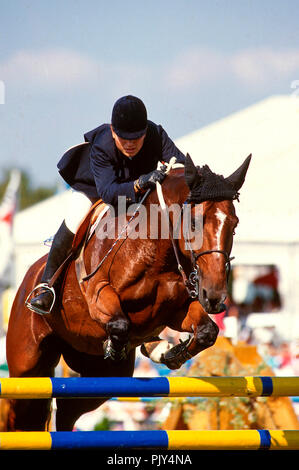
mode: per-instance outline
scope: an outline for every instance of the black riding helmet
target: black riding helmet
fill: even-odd
[[[114,105],[112,112],[111,124],[114,131],[120,138],[131,140],[140,138],[146,133],[147,127],[147,111],[143,102],[138,98],[131,95],[127,95],[118,99]]]

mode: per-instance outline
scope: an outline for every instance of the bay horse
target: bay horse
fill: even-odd
[[[227,271],[230,267],[230,254],[232,247],[234,230],[238,222],[233,202],[244,182],[251,156],[231,175],[225,178],[212,172],[208,166],[196,167],[188,154],[184,168],[172,169],[167,175],[162,185],[165,208],[176,202],[182,208],[187,201],[191,207],[191,227],[195,222],[195,209],[200,206],[202,210],[203,224],[202,246],[195,250],[187,244],[184,236],[173,238],[123,238],[115,247],[112,240],[92,236],[86,245],[83,256],[86,272],[94,274],[80,281],[76,271],[76,259],[71,260],[63,277],[55,304],[50,314],[41,316],[29,310],[25,304],[27,296],[39,282],[46,260],[47,255],[34,263],[27,272],[14,300],[10,316],[7,334],[7,360],[10,377],[52,377],[62,355],[68,366],[82,377],[110,377],[133,376],[136,347],[140,346],[144,355],[173,369],[177,369],[189,359],[215,343],[219,330],[208,314],[218,312],[227,294]],[[52,401],[47,399],[28,400],[10,400],[6,429],[12,431],[42,431],[47,429]],[[86,399],[57,399],[56,426],[57,431],[72,430],[75,422],[83,414],[95,409],[105,402],[105,398]],[[162,344],[159,335],[165,327],[190,334],[189,339],[175,345],[158,348]],[[157,191],[153,189],[143,204],[148,213],[152,204],[160,204]],[[110,341],[112,354],[104,358],[104,345]],[[174,222],[169,212],[170,224]]]

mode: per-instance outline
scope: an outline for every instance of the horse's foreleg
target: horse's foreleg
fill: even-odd
[[[97,293],[91,303],[89,308],[91,317],[98,322],[99,322],[106,332],[108,337],[103,346],[105,358],[109,358],[116,361],[125,359],[127,355],[126,346],[128,342],[129,326],[130,322],[122,310],[119,298],[113,288],[109,285],[104,285]]]
[[[161,358],[164,357],[165,353],[171,349],[174,345],[170,343],[166,340],[161,339],[160,337],[156,337],[151,340],[152,341],[147,341],[141,345],[141,353],[146,357],[150,358],[153,362],[157,363],[161,363]]]
[[[182,321],[178,318],[171,322],[170,327],[178,331],[182,331],[192,333],[189,339],[169,349],[166,353],[161,356],[161,362],[171,369],[177,369],[189,359],[195,356],[200,352],[214,344],[217,338],[219,332],[219,328],[211,319],[198,302],[192,302],[189,307],[187,314]]]

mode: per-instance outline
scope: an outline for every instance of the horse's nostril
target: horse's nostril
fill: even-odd
[[[220,302],[220,299],[216,298],[218,299],[209,299],[209,303],[212,310],[217,310],[218,306]]]

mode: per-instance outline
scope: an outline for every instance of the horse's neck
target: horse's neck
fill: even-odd
[[[166,170],[167,178],[163,181],[162,185],[157,182],[156,185],[156,191],[152,191],[148,197],[145,204],[149,206],[152,204],[159,204],[162,209],[173,204],[177,204],[182,205],[186,198],[189,192],[185,179],[184,174],[184,165],[180,164],[174,164]]]

